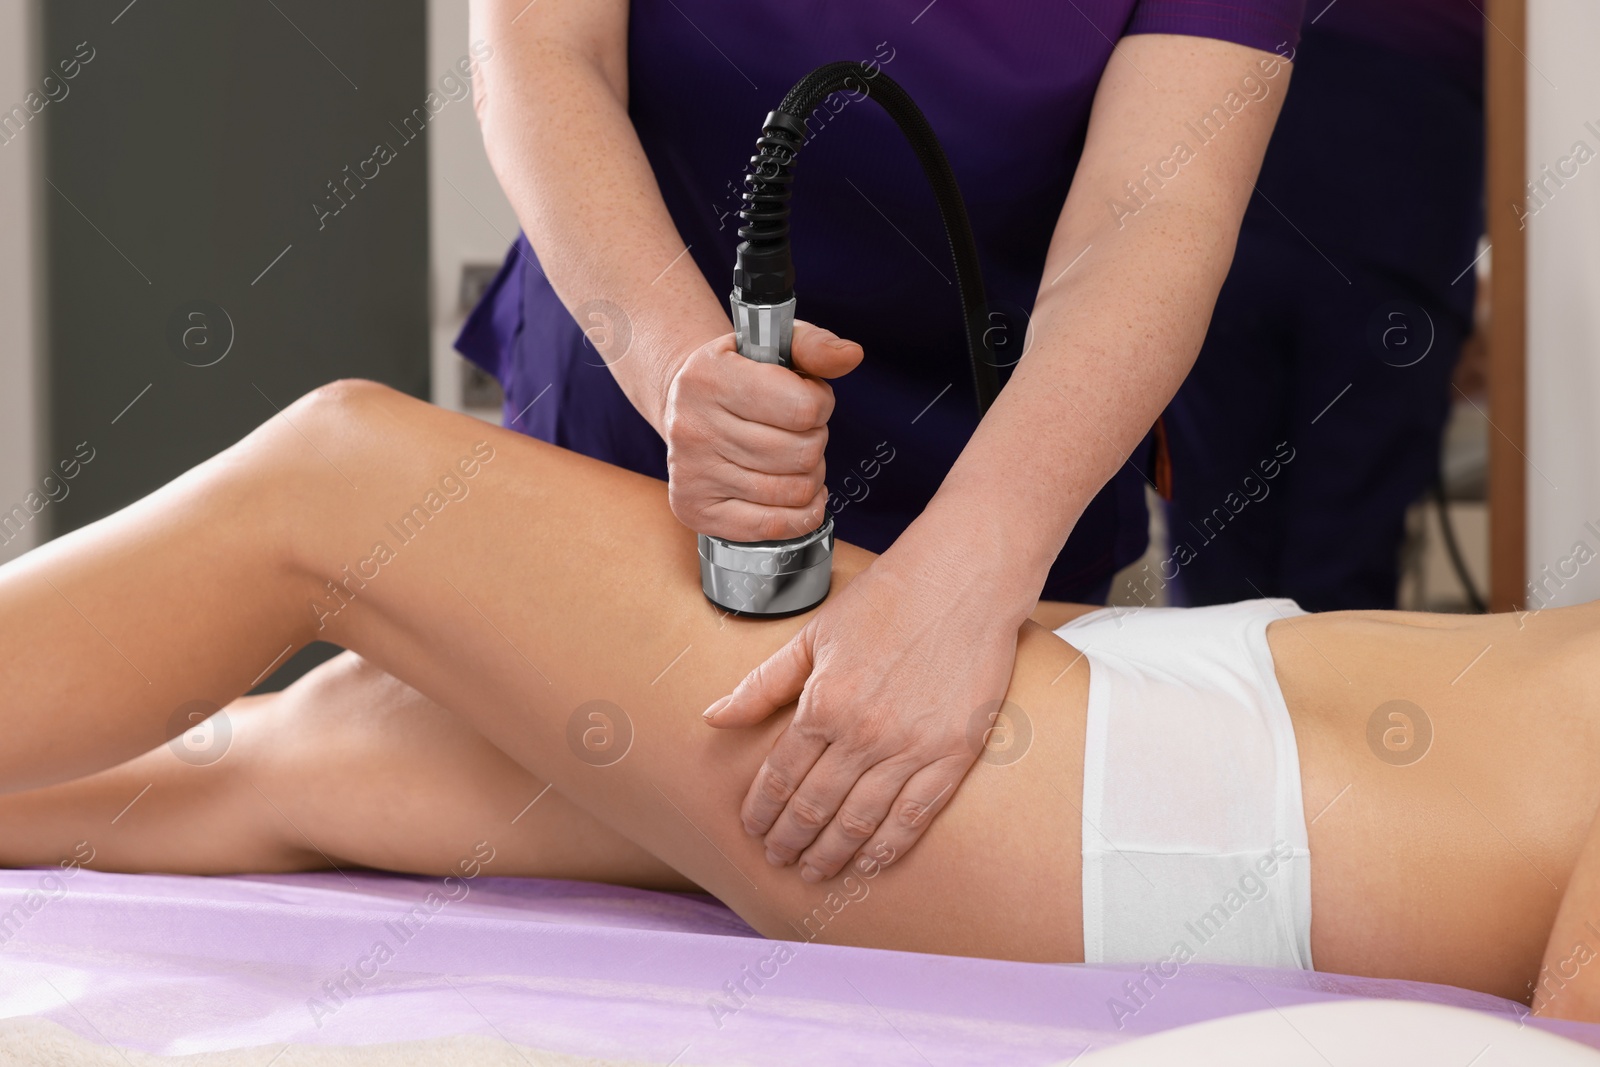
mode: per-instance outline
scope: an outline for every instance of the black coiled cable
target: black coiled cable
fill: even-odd
[[[794,274],[789,243],[789,208],[795,156],[804,142],[806,118],[832,93],[856,87],[879,103],[897,124],[913,150],[935,194],[951,250],[963,312],[968,352],[980,418],[991,407],[1000,389],[997,371],[987,346],[988,308],[975,242],[958,184],[933,130],[904,89],[886,75],[855,61],[826,64],[802,78],[786,95],[778,109],[768,114],[745,180],[734,285],[740,300],[755,304],[780,303],[793,297]]]

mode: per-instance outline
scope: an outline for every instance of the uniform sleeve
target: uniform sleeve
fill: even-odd
[[[1298,45],[1300,27],[1308,0],[1139,0],[1124,35],[1161,33],[1214,38],[1270,52],[1286,53]]]

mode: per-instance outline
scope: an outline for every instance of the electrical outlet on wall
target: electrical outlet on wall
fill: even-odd
[[[464,410],[486,417],[492,412],[496,419],[503,403],[503,391],[496,379],[468,360],[462,359],[458,363],[461,380],[461,403]],[[477,306],[498,272],[499,263],[466,263],[462,266],[458,289],[458,311],[463,318]]]
[[[500,265],[493,263],[465,263],[462,267],[458,290],[458,311],[464,317],[472,311],[480,301],[500,269]]]

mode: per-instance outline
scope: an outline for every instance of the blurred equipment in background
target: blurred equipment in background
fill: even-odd
[[[1402,609],[1447,612],[1486,611],[1489,573],[1488,464],[1490,426],[1486,382],[1486,330],[1489,311],[1489,275],[1492,253],[1479,260],[1475,330],[1464,345],[1455,375],[1454,402],[1443,437],[1439,478],[1431,494],[1412,506],[1407,516],[1399,605]]]

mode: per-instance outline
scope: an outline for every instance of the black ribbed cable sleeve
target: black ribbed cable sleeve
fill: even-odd
[[[855,61],[830,63],[809,73],[788,92],[777,110],[769,114],[747,173],[735,286],[743,300],[754,303],[779,302],[793,296],[793,270],[789,244],[789,202],[795,156],[804,141],[804,121],[832,92],[857,89],[878,102],[896,123],[914,151],[935,195],[951,250],[963,312],[967,346],[980,418],[988,410],[1000,391],[998,375],[986,343],[988,320],[987,300],[974,238],[956,178],[929,123],[904,89],[885,74]]]

